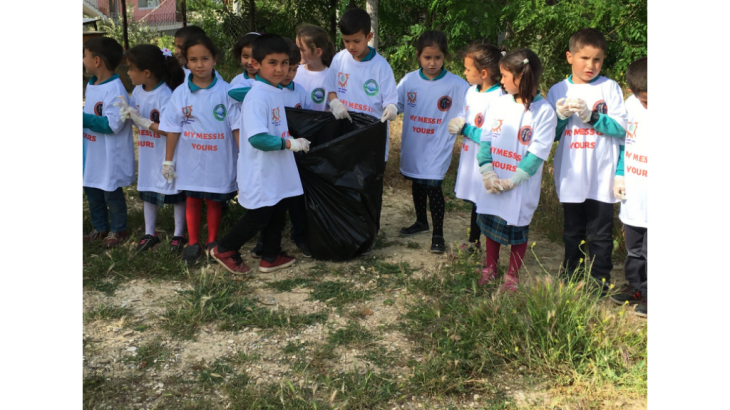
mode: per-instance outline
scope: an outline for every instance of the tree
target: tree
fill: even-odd
[[[378,0],[367,0],[366,6],[366,10],[371,18],[371,24],[373,36],[368,45],[376,49],[377,49],[378,45],[379,32],[378,27]]]

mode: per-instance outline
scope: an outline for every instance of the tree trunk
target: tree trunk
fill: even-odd
[[[249,0],[249,22],[250,30],[253,32],[257,31],[256,30],[256,7],[255,0]]]
[[[330,0],[329,16],[330,22],[330,33],[331,41],[335,44],[337,37],[337,18],[338,4],[338,0]]]
[[[371,24],[373,36],[368,45],[376,49],[377,49],[378,45],[379,30],[378,29],[378,0],[367,0],[366,7],[366,11],[370,14],[371,20]]]

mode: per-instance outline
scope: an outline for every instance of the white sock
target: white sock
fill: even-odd
[[[184,236],[184,232],[186,221],[186,201],[182,202],[174,205],[174,215],[175,225],[174,236],[178,236],[180,237]]]
[[[150,235],[155,235],[158,206],[148,202],[144,202],[144,207],[145,229],[145,234]]]

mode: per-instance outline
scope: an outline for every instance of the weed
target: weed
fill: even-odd
[[[339,329],[329,334],[328,339],[329,344],[336,346],[343,345],[351,346],[354,345],[362,345],[374,340],[374,336],[370,332],[357,322],[351,321],[345,328]]]
[[[158,367],[167,360],[171,353],[169,349],[164,347],[161,343],[159,339],[152,342],[147,343],[138,347],[134,355],[125,357],[123,361],[136,365],[138,369],[146,369]]]
[[[406,246],[407,248],[412,249],[420,249],[421,247],[420,243],[416,242],[413,242],[409,241]]]
[[[84,313],[84,322],[86,323],[91,322],[97,320],[106,320],[119,319],[123,317],[131,315],[131,310],[127,307],[123,307],[105,304],[99,304],[96,308]]]
[[[316,300],[323,301],[332,306],[339,307],[349,303],[353,303],[371,299],[372,290],[355,290],[351,284],[340,282],[325,281],[314,285],[313,290],[310,295],[310,300]]]

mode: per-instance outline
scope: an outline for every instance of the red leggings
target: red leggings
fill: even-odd
[[[195,198],[187,197],[186,208],[186,216],[189,240],[189,245],[199,244],[201,211],[203,200],[202,198]],[[216,241],[222,214],[222,202],[219,202],[206,199],[207,213],[208,243]]]
[[[522,264],[523,259],[526,252],[527,242],[519,245],[512,245],[510,251],[510,261],[507,274],[512,276],[516,276]],[[486,268],[496,270],[498,261],[500,246],[501,244],[487,237],[486,240]]]

